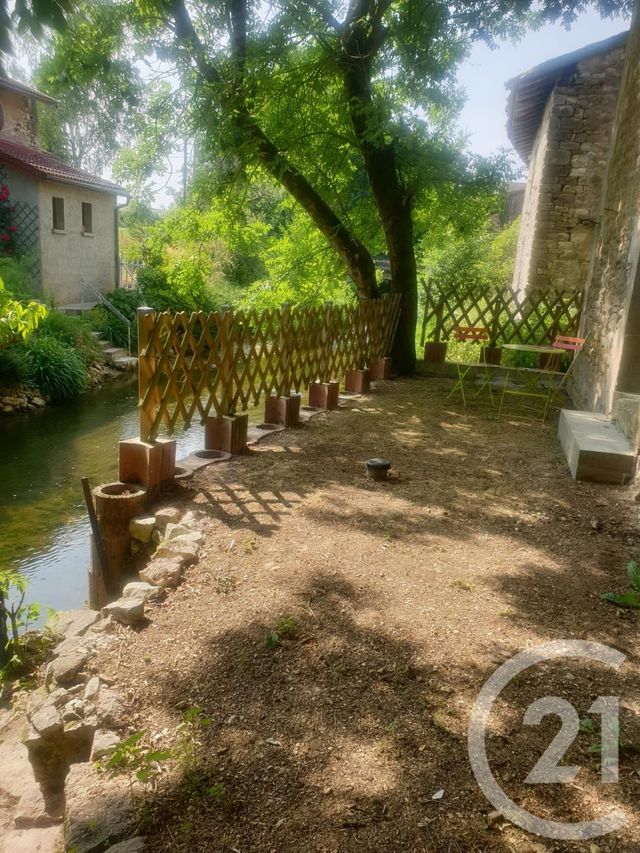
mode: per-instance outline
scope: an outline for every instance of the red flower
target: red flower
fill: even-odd
[[[0,239],[1,239],[6,242],[7,241],[8,241],[11,239],[9,234],[4,233],[0,235]]]

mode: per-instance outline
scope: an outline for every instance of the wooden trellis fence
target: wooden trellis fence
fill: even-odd
[[[573,335],[577,332],[583,303],[582,293],[557,290],[540,292],[524,297],[518,292],[509,288],[484,294],[475,289],[443,292],[433,282],[423,283],[425,294],[425,305],[421,335],[421,345],[427,339],[435,341],[447,341],[451,339],[454,327],[462,325],[472,327],[482,326],[488,330],[491,343],[498,346],[507,343],[519,343],[542,344],[552,341],[557,334]]]
[[[196,415],[204,422],[208,415],[223,415],[245,410],[250,404],[256,405],[268,394],[287,395],[293,389],[303,389],[316,380],[324,381],[342,376],[346,370],[366,367],[389,352],[401,308],[398,294],[381,299],[364,301],[352,306],[326,305],[312,308],[284,308],[265,311],[159,314],[144,308],[138,310],[139,401],[141,440],[154,440],[161,429],[171,433],[180,422],[187,427]]]

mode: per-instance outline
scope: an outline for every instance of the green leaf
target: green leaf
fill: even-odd
[[[625,594],[605,593],[600,597],[607,602],[623,608],[640,608],[640,592],[633,592],[623,593]]]
[[[634,590],[640,592],[640,564],[632,559],[628,564],[627,569],[628,575],[632,586]]]

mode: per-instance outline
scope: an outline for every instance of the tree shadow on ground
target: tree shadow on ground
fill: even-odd
[[[384,604],[335,573],[316,575],[286,608],[265,615],[265,619],[205,638],[179,672],[153,672],[153,691],[177,723],[184,709],[200,707],[213,723],[199,733],[195,760],[185,773],[179,770],[156,793],[145,830],[152,851],[435,851],[502,851],[526,849],[523,832],[486,819],[492,807],[482,796],[470,770],[466,741],[467,711],[489,672],[451,664],[445,669],[430,664],[429,648],[419,648],[389,626],[377,629],[366,623],[369,609],[384,609]],[[489,753],[500,782],[517,799],[543,815],[575,820],[618,805],[634,812],[633,757],[623,762],[626,783],[594,803],[591,787],[597,784],[598,761],[588,751],[598,732],[583,737],[567,755],[567,762],[586,765],[587,782],[532,792],[520,783],[555,735],[557,724],[522,732],[522,709],[550,689],[575,701],[624,689],[614,678],[578,663],[571,667],[571,678],[550,666],[509,690],[490,729]],[[611,848],[605,843],[600,850],[637,849],[618,836]],[[581,843],[556,845],[555,850],[585,850]],[[640,686],[637,675],[623,687],[633,694]],[[640,727],[634,717],[632,735],[640,740]]]

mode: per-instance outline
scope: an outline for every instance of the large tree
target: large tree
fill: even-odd
[[[207,150],[227,152],[240,168],[253,163],[279,182],[305,211],[342,260],[362,297],[377,294],[372,253],[353,215],[355,187],[374,205],[390,258],[394,290],[402,294],[402,311],[394,352],[397,369],[408,374],[414,369],[417,302],[414,221],[417,197],[443,179],[451,184],[458,161],[446,133],[446,118],[458,99],[453,84],[456,68],[474,40],[517,34],[525,25],[547,19],[561,19],[567,24],[584,7],[594,4],[604,15],[628,10],[628,0],[604,0],[594,3],[559,0],[368,0],[283,0],[268,5],[246,0],[136,0],[126,3],[112,0],[124,23],[135,35],[143,51],[154,51],[163,63],[177,63]]]

